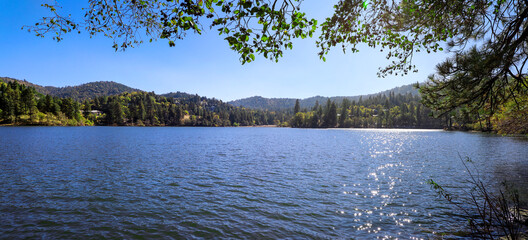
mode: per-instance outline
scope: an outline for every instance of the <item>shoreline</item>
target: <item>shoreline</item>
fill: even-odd
[[[159,125],[140,126],[138,125],[51,125],[29,124],[15,124],[11,123],[9,124],[0,124],[0,127],[192,127],[215,128],[281,128],[304,129],[339,129],[346,130],[357,129],[361,130],[361,129],[384,130],[390,129],[409,130],[432,130],[455,131],[467,132],[469,131],[453,130],[447,130],[440,128],[424,128],[404,127],[396,128],[398,127],[386,128],[326,128],[300,128],[286,127],[282,127],[278,125],[264,125],[242,126],[189,126],[183,125],[179,126]],[[480,132],[478,131],[470,131],[473,132]]]
[[[174,128],[183,127],[192,128],[196,127],[200,128],[280,128],[303,129],[311,129],[328,130],[332,129],[339,130],[375,130],[373,131],[382,130],[390,130],[413,131],[411,130],[421,131],[425,130],[432,131],[458,132],[477,133],[487,133],[500,136],[515,137],[524,137],[528,138],[528,135],[520,134],[509,134],[505,135],[499,134],[495,132],[472,130],[467,130],[453,129],[449,130],[441,128],[416,128],[412,127],[388,128],[302,128],[284,127],[276,125],[265,125],[243,126],[178,126],[156,125],[145,126],[133,125],[51,125],[29,124],[15,124],[11,123],[9,124],[0,124],[0,128],[3,127],[9,128],[14,127],[146,127],[144,128],[153,127],[163,127]]]

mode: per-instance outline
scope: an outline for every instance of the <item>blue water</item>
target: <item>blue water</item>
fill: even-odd
[[[489,134],[417,130],[342,130],[271,128],[167,128],[115,127],[0,127],[0,238],[160,238],[164,239],[235,238],[251,239],[262,238],[345,238],[368,239],[376,238],[427,239],[464,230],[465,218],[432,190],[426,181],[432,178],[456,195],[461,195],[467,185],[467,174],[459,157],[471,157],[481,178],[492,187],[505,180],[528,190],[528,141],[522,138],[494,136]]]

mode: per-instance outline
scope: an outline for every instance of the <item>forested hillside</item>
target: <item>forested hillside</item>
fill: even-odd
[[[436,119],[431,116],[431,110],[423,106],[420,102],[420,96],[409,93],[404,95],[400,94],[395,94],[391,92],[388,95],[380,94],[363,99],[361,96],[358,101],[351,101],[346,98],[339,104],[334,101],[327,99],[324,105],[317,103],[310,109],[301,109],[299,101],[294,108],[295,114],[290,123],[291,127],[310,128],[315,128],[319,127],[330,128],[338,127],[343,128],[443,128],[449,123],[442,119]]]
[[[131,88],[125,85],[114,82],[102,81],[98,82],[93,82],[84,84],[77,86],[70,86],[52,89],[54,90],[50,92],[51,95],[63,98],[72,98],[78,101],[81,101],[94,98],[94,97],[107,96],[121,94],[127,92],[135,92],[142,91],[137,89]]]
[[[300,108],[311,108],[317,103],[324,103],[329,99],[337,104],[341,104],[344,99],[348,99],[350,101],[359,101],[360,98],[365,99],[379,95],[389,95],[390,93],[398,95],[399,94],[404,95],[408,94],[415,95],[419,95],[418,89],[413,84],[409,84],[384,91],[375,94],[371,94],[356,96],[340,96],[330,97],[316,96],[304,99],[300,99]],[[291,109],[295,106],[296,99],[292,98],[266,98],[257,96],[246,98],[227,102],[235,106],[245,107],[253,109],[272,110],[276,111],[283,110]]]
[[[241,126],[272,125],[305,128],[437,128],[491,131],[502,133],[526,133],[528,129],[526,118],[528,110],[528,101],[524,98],[518,98],[515,102],[511,101],[503,105],[493,114],[485,110],[474,112],[462,107],[434,119],[435,112],[423,105],[421,97],[414,93],[398,94],[393,92],[383,93],[366,97],[360,96],[357,101],[346,98],[312,98],[315,102],[312,107],[303,107],[300,100],[294,100],[293,107],[275,111],[237,107],[219,100],[180,92],[159,95],[142,91],[135,91],[101,96],[88,99],[81,102],[69,97],[60,97],[39,93],[32,83],[24,81],[6,81],[0,78],[0,125],[69,125],[73,126],[92,125],[147,126]],[[116,91],[123,91],[130,88],[118,88],[124,85],[107,82],[84,84],[81,93],[110,93],[111,86],[117,86]]]
[[[42,94],[37,92],[34,87],[20,84],[16,81],[5,82],[0,78],[0,124],[6,125],[68,125],[72,126],[87,125],[92,125],[93,123],[85,119],[80,113],[81,104],[71,98],[60,98]]]
[[[54,96],[41,94],[28,84],[19,84],[17,80],[7,82],[0,79],[0,124],[5,125],[69,125],[73,126],[86,125],[117,125],[140,126],[242,126],[265,125],[280,125],[287,122],[291,116],[280,113],[235,107],[218,100],[183,93],[167,94],[167,97],[141,91],[107,96],[96,97],[81,103],[71,98],[62,98]]]
[[[82,101],[96,97],[102,96],[106,96],[115,95],[127,92],[136,92],[142,90],[135,89],[122,84],[110,81],[106,81],[92,82],[76,86],[59,87],[47,86],[42,86],[28,82],[29,81],[13,79],[13,78],[4,77],[0,78],[6,82],[16,82],[20,84],[32,87],[38,92],[45,95],[48,94],[52,96],[63,98],[71,98],[77,101]]]
[[[25,80],[20,80],[12,78],[6,77],[0,77],[0,81],[2,81],[6,83],[12,82],[16,82],[16,83],[34,88],[36,92],[46,95],[46,94],[50,94],[52,90],[56,88],[57,87],[47,86],[43,86],[35,84],[32,83]]]
[[[442,128],[446,123],[430,117],[431,111],[419,104],[419,97],[410,93],[404,95],[391,93],[387,95],[380,94],[366,98],[359,97],[357,101],[344,98],[340,105],[328,98],[319,97],[327,103],[321,106],[316,97],[313,108],[302,108],[298,106],[277,111],[250,109],[231,105],[218,100],[180,92],[158,95],[141,91],[135,91],[116,94],[111,94],[112,85],[119,87],[124,85],[107,82],[84,84],[81,88],[73,87],[68,89],[76,89],[82,91],[69,91],[79,98],[79,93],[87,93],[110,94],[87,99],[81,102],[69,97],[65,98],[39,93],[30,82],[22,81],[0,81],[0,123],[18,125],[116,125],[139,126],[241,126],[270,125],[319,128],[345,127],[382,128],[392,127],[407,128]],[[120,92],[131,88],[116,88]]]
[[[230,104],[234,106],[243,107],[254,109],[280,110],[292,109],[295,103],[296,99],[290,98],[266,98],[259,96],[255,96],[247,98],[241,99],[228,102]]]
[[[290,119],[285,114],[259,110],[254,110],[231,106],[218,100],[210,99],[196,95],[183,94],[169,95],[174,97],[167,97],[145,92],[134,92],[111,96],[98,97],[83,103],[83,109],[85,113],[85,117],[93,121],[98,125],[122,125],[145,126],[243,126],[266,125],[278,125]],[[92,114],[95,109],[98,115],[96,115]]]

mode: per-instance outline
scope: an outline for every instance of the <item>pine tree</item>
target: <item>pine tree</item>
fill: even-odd
[[[297,114],[300,110],[300,103],[298,98],[295,103],[294,110],[294,114]]]
[[[344,127],[346,119],[348,119],[348,109],[350,105],[350,101],[346,98],[344,98],[341,105],[341,110],[339,120],[339,127]]]
[[[337,124],[337,108],[335,102],[331,102],[327,112],[325,116],[324,117],[324,121],[323,126],[328,128],[332,128],[336,126]]]

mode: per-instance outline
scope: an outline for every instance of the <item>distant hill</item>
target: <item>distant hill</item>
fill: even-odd
[[[0,78],[6,82],[15,81],[21,84],[35,88],[37,92],[63,98],[72,98],[78,101],[82,101],[94,98],[94,97],[116,95],[126,92],[139,92],[142,90],[135,89],[122,84],[110,81],[106,81],[92,82],[76,86],[59,87],[47,86],[42,86],[35,84],[29,82],[25,80],[21,80],[5,77],[0,77]]]
[[[314,106],[317,101],[320,104],[325,104],[328,99],[337,103],[341,103],[345,97],[351,101],[359,101],[360,98],[367,99],[372,96],[380,95],[388,95],[392,92],[396,95],[400,94],[404,95],[408,94],[415,95],[419,95],[418,89],[413,86],[416,84],[409,84],[373,94],[354,96],[337,96],[328,98],[328,97],[319,96],[309,97],[311,98],[300,99],[300,104],[301,108],[310,108]],[[255,109],[270,110],[278,110],[291,109],[295,106],[296,99],[292,98],[266,98],[259,96],[252,97],[236,100],[228,102],[230,104],[239,107],[243,107]]]
[[[204,96],[200,96],[196,94],[190,94],[183,92],[173,92],[162,94],[160,96],[175,100],[181,103],[192,103],[203,106],[212,111],[217,110],[221,110],[232,109],[233,107],[232,105],[224,102],[220,100],[213,98],[208,98]]]
[[[6,77],[0,77],[0,79],[7,82],[14,81],[21,84],[35,88],[37,92],[63,98],[72,98],[78,101],[84,101],[96,97],[118,95],[127,92],[144,92],[141,90],[132,88],[122,84],[110,81],[101,81],[88,83],[76,86],[58,87],[37,85],[27,81]],[[228,102],[227,104],[221,101],[213,98],[212,99],[182,92],[170,92],[159,96],[176,99],[181,102],[193,102],[207,105],[211,108],[227,108],[228,104],[237,107],[241,107],[264,110],[278,110],[293,109],[296,99],[294,98],[267,98],[256,96]],[[325,104],[328,99],[340,103],[346,98],[352,101],[358,101],[361,97],[365,100],[372,96],[381,95],[388,95],[391,91],[396,95],[403,94],[419,95],[418,90],[414,88],[414,84],[410,84],[373,94],[357,96],[340,96],[330,97],[316,96],[299,100],[301,108],[310,108],[314,106],[317,101],[320,104]]]
[[[93,82],[75,86],[59,87],[47,86],[43,86],[32,83],[25,80],[20,80],[7,77],[0,77],[4,82],[16,82],[23,85],[33,87],[38,92],[42,94],[54,96],[62,98],[67,98],[69,97],[77,101],[82,101],[92,99],[96,97],[107,96],[112,96],[119,95],[126,92],[130,93],[135,92],[146,92],[141,90],[132,88],[122,84],[110,81]],[[177,91],[159,95],[160,96],[176,100],[178,102],[187,104],[191,103],[203,106],[212,111],[219,109],[224,110],[233,108],[233,106],[215,98],[209,98],[195,94],[190,94]]]
[[[25,80],[20,80],[12,78],[6,77],[0,77],[0,80],[2,80],[5,82],[16,82],[23,85],[28,86],[35,88],[36,91],[43,94],[51,94],[51,91],[57,87],[53,87],[49,86],[45,87],[40,85],[34,84]]]
[[[180,99],[189,99],[202,98],[196,94],[195,95],[177,91],[178,92],[171,92],[163,94],[161,94],[161,96],[169,98]]]
[[[259,96],[251,97],[233,101],[227,102],[230,104],[239,107],[244,107],[254,109],[260,109],[277,110],[293,108],[297,99],[289,98],[266,98]],[[301,103],[302,104],[305,102]]]

